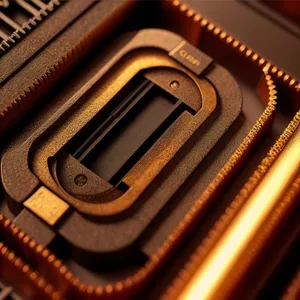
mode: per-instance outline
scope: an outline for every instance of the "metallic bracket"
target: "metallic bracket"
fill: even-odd
[[[32,156],[33,159],[32,166],[33,171],[42,182],[49,188],[67,201],[80,211],[91,215],[104,216],[116,214],[121,212],[128,208],[133,204],[152,181],[174,156],[184,144],[214,110],[217,103],[217,98],[216,93],[212,85],[206,80],[199,78],[160,51],[155,50],[141,50],[130,58],[117,65],[117,68],[114,73],[104,77],[100,83],[99,89],[89,98],[85,98],[84,103],[80,108],[73,112],[71,117],[66,116],[66,121],[55,129],[52,133],[52,139],[44,139]],[[179,117],[164,136],[153,146],[152,150],[145,155],[122,181],[130,187],[126,193],[112,201],[104,203],[90,203],[77,199],[66,192],[59,186],[53,177],[48,166],[49,158],[54,157],[62,147],[98,113],[138,72],[147,69],[157,67],[169,67],[182,71],[192,79],[199,89],[202,97],[202,108],[193,116],[186,112]]]
[[[47,223],[52,226],[56,224],[59,219],[65,214],[69,207],[69,205],[53,193],[44,187],[40,187],[29,199],[24,202],[24,206],[31,210],[31,211],[37,215]]]

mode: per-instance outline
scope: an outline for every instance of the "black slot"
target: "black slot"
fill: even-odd
[[[102,140],[109,131],[115,124],[118,118],[124,111],[130,107],[134,106],[137,102],[141,100],[144,95],[154,86],[147,80],[145,80],[123,101],[116,107],[103,123],[90,134],[74,153],[73,156],[81,162],[93,148],[98,144],[100,140]]]
[[[110,102],[115,103],[107,111],[103,112],[92,121],[83,132],[79,133],[67,146],[66,150],[70,153],[84,165],[96,174],[114,185],[122,185],[122,179],[156,142],[180,115],[182,112],[187,111],[194,113],[191,108],[148,80],[139,78],[139,80],[134,79],[135,87],[128,95],[128,89],[125,90],[128,96],[124,97],[124,90],[121,94],[124,100],[120,102],[120,95]],[[132,88],[132,82],[128,85]]]
[[[185,109],[186,105],[183,103],[178,101],[171,111],[167,118],[163,122],[135,152],[115,174],[110,180],[110,183],[114,185],[120,184],[120,182],[122,179],[128,172],[140,159],[155,143],[167,130],[180,115]]]
[[[129,171],[129,166],[133,166],[132,157],[136,157],[135,161],[139,159],[135,153],[141,147],[145,149],[150,147],[143,147],[144,143],[152,136],[157,136],[155,140],[160,137],[153,133],[161,126],[164,128],[164,121],[172,114],[176,100],[170,95],[166,93],[162,93],[163,91],[151,83],[147,93],[143,92],[143,97],[137,97],[133,103],[119,116],[105,133],[101,136],[101,140],[83,161],[84,165],[103,178],[113,184],[111,181],[116,182],[115,178],[119,172],[126,174],[125,170]]]
[[[144,84],[149,84],[149,81],[144,78],[136,77],[130,81],[119,93],[115,98],[108,102],[105,106],[82,130],[77,133],[75,137],[68,142],[64,150],[80,161],[85,157],[84,153],[101,134],[111,125],[114,120],[112,113],[119,110],[119,107],[124,107],[123,102],[129,104],[134,101],[135,97],[143,88]],[[120,100],[124,98],[126,99],[120,102]]]

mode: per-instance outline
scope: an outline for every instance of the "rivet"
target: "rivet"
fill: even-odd
[[[170,83],[170,88],[173,90],[177,90],[178,89],[180,85],[178,81],[175,80]]]
[[[76,176],[74,180],[75,184],[78,186],[84,186],[87,182],[87,177],[85,175],[81,174],[80,174]]]

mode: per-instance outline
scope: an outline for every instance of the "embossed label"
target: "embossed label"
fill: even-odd
[[[199,50],[190,44],[185,41],[181,41],[171,52],[170,50],[169,55],[189,69],[195,73],[195,74],[199,75],[212,63],[212,59],[204,53],[199,51]]]
[[[200,64],[199,60],[194,57],[193,55],[189,54],[186,50],[182,49],[179,52],[180,56],[187,60],[188,61],[192,64],[196,66],[199,66]]]

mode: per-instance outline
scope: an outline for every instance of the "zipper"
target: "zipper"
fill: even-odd
[[[270,74],[276,74],[291,86],[295,86],[295,82],[288,81],[289,77],[281,70],[274,71],[274,66],[232,37],[186,6],[178,1],[173,1],[173,5],[189,18],[193,18],[194,22],[198,23],[236,49],[261,67],[263,71],[263,83],[265,94],[268,99],[268,105],[247,136],[226,164],[207,188],[160,248],[137,273],[117,283],[104,286],[96,286],[84,284],[70,272],[60,259],[59,259],[47,249],[31,240],[28,236],[3,216],[0,222],[0,230],[13,243],[13,249],[19,249],[23,256],[50,278],[53,285],[61,290],[64,297],[75,299],[84,299],[92,297],[96,299],[127,299],[142,289],[148,280],[152,279],[159,269],[177,248],[184,237],[196,224],[197,220],[203,216],[205,210],[224,186],[245,158],[256,141],[265,131],[272,120],[276,104],[276,88]],[[284,146],[289,137],[289,130],[280,139],[272,150],[274,157],[267,157],[257,170],[256,175],[251,178],[248,183],[241,191],[238,199],[234,201],[204,241],[202,249],[203,253],[207,253],[215,238],[221,234],[226,226],[250,193]],[[47,86],[54,74],[58,73],[76,56],[84,51],[86,45],[93,40],[94,35],[90,35],[56,64],[53,68],[48,70],[37,82],[26,90],[7,110],[8,112],[18,110],[19,105],[27,101],[34,92],[43,85]],[[291,125],[289,129],[291,133],[293,129]],[[180,282],[182,273],[178,278]]]
[[[17,97],[11,101],[2,109],[0,109],[0,135],[6,130],[10,128],[18,119],[21,116],[43,95],[59,80],[70,71],[83,56],[87,54],[95,43],[95,42],[99,40],[99,31],[101,32],[102,26],[98,26],[92,30],[71,49],[67,52],[49,68],[45,70],[43,74],[32,82],[32,84],[25,88],[23,92]],[[127,1],[121,9],[126,11],[131,8],[131,4]],[[59,0],[52,0],[56,2]]]
[[[32,269],[29,265],[25,263],[23,259],[16,255],[14,251],[10,250],[4,242],[0,242],[0,258],[1,266],[0,271],[1,277],[8,281],[12,281],[13,285],[18,288],[26,290],[27,296],[36,298],[41,297],[44,299],[54,300],[58,300],[62,299],[60,292],[55,289],[51,283],[50,283],[42,276],[37,272]],[[2,215],[0,215],[0,220],[3,221],[4,219]]]
[[[184,287],[190,279],[207,256],[210,250],[215,246],[217,242],[228,227],[247,200],[274,162],[277,159],[287,143],[300,125],[300,113],[299,111],[264,159],[233,201],[221,216],[214,226],[209,232],[185,265],[179,273],[176,279],[163,296],[162,299],[174,299],[183,291]],[[247,264],[255,259],[256,255],[269,241],[272,232],[276,230],[279,225],[290,211],[295,203],[300,190],[300,175],[291,185],[281,202],[274,210],[266,225],[266,229],[263,230],[253,246],[252,249],[243,261],[236,269],[236,273],[235,278],[228,278],[228,289],[232,288],[231,284],[236,285],[239,272],[243,272]]]
[[[205,30],[211,33],[216,36],[226,44],[234,49],[243,56],[251,61],[262,69],[269,68],[269,73],[288,86],[294,89],[298,92],[300,92],[300,83],[294,78],[289,74],[275,65],[270,62],[259,54],[232,36],[224,30],[218,26],[217,26],[207,18],[196,12],[185,3],[180,0],[175,0],[171,3],[178,11],[181,14],[187,18],[198,24]]]
[[[47,249],[40,245],[38,245],[27,235],[19,229],[10,221],[3,216],[0,217],[0,232],[4,236],[4,240],[9,241],[11,249],[16,249],[21,253],[23,257],[39,270],[43,274],[47,275],[47,279],[53,284],[53,286],[62,292],[63,297],[74,299],[85,299],[93,296],[96,299],[105,299],[113,297],[113,299],[127,299],[138,293],[153,276],[158,272],[160,267],[168,261],[168,259],[177,248],[186,234],[195,226],[197,222],[203,215],[206,209],[231,176],[248,154],[248,150],[252,148],[258,137],[263,134],[272,120],[275,109],[276,101],[276,88],[266,68],[264,78],[264,86],[269,100],[269,104],[250,132],[236,151],[203,193],[183,219],[169,236],[164,243],[142,268],[135,274],[117,283],[104,286],[96,286],[84,284],[70,272],[60,259],[59,259]],[[288,137],[284,136],[283,139],[273,151],[278,154],[283,146]],[[231,213],[226,212],[225,223]],[[218,225],[215,231],[220,231],[222,226]],[[249,190],[247,189],[241,192],[242,195]],[[261,166],[262,171],[268,166]],[[234,206],[229,210],[235,210]],[[235,205],[239,204],[235,201]],[[208,236],[210,239],[211,233]]]
[[[37,14],[36,14],[23,24],[21,28],[14,31],[8,38],[3,40],[0,44],[0,57],[5,54],[6,50],[7,51],[15,45],[34,28],[40,23],[51,13],[59,7],[62,3],[58,0],[51,0],[47,5],[45,4],[44,3],[43,8],[40,9]]]

